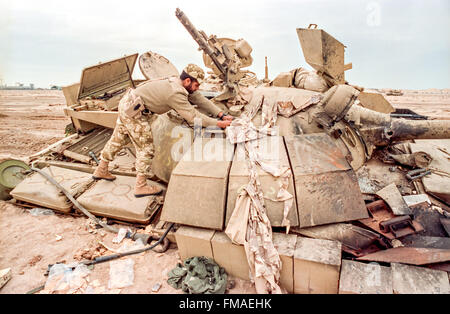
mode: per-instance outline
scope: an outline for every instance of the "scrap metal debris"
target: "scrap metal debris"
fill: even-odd
[[[120,228],[118,233],[112,240],[113,243],[120,243],[125,237],[127,233],[132,231],[126,228]]]
[[[384,249],[388,248],[388,244],[386,243],[381,235],[375,232],[350,224],[338,223],[340,224],[331,224],[305,228],[293,228],[292,232],[312,238],[320,239],[335,240],[341,242],[343,250],[357,257],[362,256]]]
[[[450,235],[450,219],[448,218],[440,218],[440,221],[446,232],[449,237]]]
[[[379,262],[398,263],[417,265],[434,264],[432,263],[446,262],[450,260],[450,249],[439,249],[425,248],[403,247],[397,247],[369,254],[365,256],[357,258],[358,260]]]
[[[379,233],[391,240],[397,238],[422,231],[424,230],[421,224],[414,220],[408,215],[397,216],[390,211],[383,200],[378,200],[371,203],[367,204],[367,208],[371,216],[370,218],[359,220],[362,224]]]
[[[394,214],[398,216],[401,215],[407,215],[411,214],[411,212],[405,201],[403,199],[394,182],[390,184],[379,191],[378,190],[377,195],[385,201],[389,206]]]
[[[393,293],[398,294],[450,294],[450,287],[448,275],[446,272],[437,270],[429,269],[421,267],[399,264],[401,263],[391,263],[393,283]]]

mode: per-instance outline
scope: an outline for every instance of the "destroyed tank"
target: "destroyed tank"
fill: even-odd
[[[234,122],[225,130],[188,125],[174,110],[158,116],[152,124],[155,151],[150,182],[164,188],[163,196],[133,197],[135,151],[131,144],[124,148],[110,165],[111,172],[117,176],[116,181],[93,180],[91,176],[100,154],[116,123],[118,103],[128,88],[134,88],[143,81],[179,75],[178,71],[167,58],[153,51],[140,55],[134,54],[83,69],[80,82],[63,88],[67,106],[64,110],[77,133],[30,157],[30,163],[58,181],[77,202],[94,215],[145,226],[156,221],[156,234],[168,222],[180,226],[175,235],[169,233],[169,240],[177,243],[181,259],[200,255],[211,256],[233,276],[248,279],[248,263],[243,248],[221,249],[235,240],[226,232],[232,221],[247,223],[248,217],[237,211],[242,204],[242,193],[252,182],[260,194],[268,221],[274,231],[273,242],[285,246],[289,241],[291,252],[301,242],[308,242],[307,238],[297,237],[292,233],[315,239],[335,240],[341,244],[332,247],[325,241],[310,252],[333,254],[332,261],[325,262],[327,271],[336,266],[332,276],[338,282],[341,250],[356,257],[371,261],[370,254],[394,246],[393,239],[434,228],[413,219],[423,213],[414,211],[409,205],[417,203],[416,197],[426,193],[428,202],[448,210],[450,202],[449,162],[450,142],[450,120],[433,120],[415,115],[399,113],[381,94],[367,91],[346,81],[345,72],[353,66],[344,62],[344,45],[315,24],[296,29],[305,60],[313,69],[298,68],[278,75],[270,82],[266,63],[266,76],[262,81],[245,68],[252,64],[251,45],[244,39],[221,38],[198,31],[181,11],[177,10],[176,15],[202,50],[204,63],[210,74],[200,88],[201,93],[212,100],[225,112],[234,116]],[[31,203],[66,213],[73,211],[73,204],[37,172],[18,183],[11,194],[16,200]],[[290,292],[311,292],[292,287],[292,274],[281,276],[281,284]],[[448,260],[448,252],[434,254],[427,260],[430,264]],[[131,78],[137,61],[145,80],[141,81]],[[337,293],[337,282],[333,291],[321,286],[318,291],[324,293]],[[448,217],[447,210],[440,215]]]
[[[220,38],[197,31],[181,10],[177,10],[176,15],[203,51],[203,59],[210,75],[202,85],[200,91],[237,120],[244,116],[250,116],[255,130],[264,126],[270,116],[275,115],[272,140],[260,145],[264,158],[289,168],[289,177],[286,191],[293,196],[294,202],[287,214],[277,196],[282,180],[260,169],[258,173],[265,199],[265,207],[272,227],[286,227],[286,217],[292,230],[369,218],[365,202],[376,200],[378,191],[394,181],[402,193],[414,190],[429,192],[441,205],[449,204],[448,179],[441,185],[437,173],[445,170],[441,161],[449,144],[450,128],[448,120],[412,120],[393,116],[395,110],[382,94],[365,92],[363,88],[349,84],[345,79],[345,72],[353,66],[344,62],[344,45],[316,25],[296,29],[306,62],[315,70],[310,71],[303,68],[281,73],[273,80],[258,80],[255,74],[244,69],[252,64],[251,45],[244,39]],[[102,205],[107,198],[105,190],[95,191],[89,186],[90,194],[79,192],[82,203],[95,214],[146,224],[151,220],[158,206],[162,206],[161,220],[191,226],[224,231],[235,208],[237,195],[248,181],[249,171],[242,145],[231,144],[223,130],[199,128],[188,124],[175,112],[171,111],[158,117],[152,125],[156,157],[153,161],[154,181],[166,188],[164,199],[153,197],[150,203],[126,198],[127,205],[120,206],[117,199]],[[62,88],[68,105],[64,110],[81,138],[59,143],[52,148],[32,156],[37,165],[68,168],[75,171],[92,172],[104,145],[111,135],[117,116],[117,106],[126,89],[135,87],[142,82],[131,78],[139,54],[135,54],[83,69],[80,83]],[[139,57],[139,67],[146,80],[178,75],[178,71],[167,58],[150,50]],[[115,189],[128,193],[124,186],[132,183],[129,177],[135,175],[133,146],[129,145],[112,165],[112,173],[127,177],[123,183],[116,183]],[[432,167],[432,173],[419,172],[422,180],[409,181],[404,172]],[[438,143],[447,147],[441,151],[416,139],[447,139]],[[100,194],[104,196],[92,204],[88,202],[89,196]],[[371,181],[371,168],[384,174]],[[401,161],[404,170],[386,170]],[[59,200],[63,205],[59,206],[65,212],[70,209],[63,201]],[[60,154],[56,159],[47,155],[56,151]],[[94,186],[109,184],[98,181]],[[389,164],[379,162],[380,156]],[[29,197],[22,196],[23,200],[30,201]],[[202,159],[196,160],[199,151]],[[74,179],[73,184],[83,185]]]
[[[297,33],[306,61],[315,71],[306,71],[302,68],[279,74],[271,83],[241,84],[239,78],[232,81],[225,75],[230,71],[224,68],[234,59],[234,64],[241,64],[238,57],[227,56],[238,50],[234,46],[221,42],[214,36],[207,37],[204,32],[198,32],[182,11],[177,11],[177,16],[204,52],[204,56],[223,57],[204,65],[213,69],[214,76],[219,76],[228,96],[232,85],[233,97],[226,98],[225,109],[233,109],[240,104],[244,110],[241,114],[255,111],[252,122],[256,128],[267,122],[267,116],[275,111],[278,141],[274,144],[261,144],[266,159],[277,158],[279,163],[290,168],[291,173],[288,191],[295,196],[295,204],[287,217],[291,227],[308,227],[368,218],[361,186],[365,182],[357,176],[358,169],[363,175],[367,164],[377,152],[398,142],[415,139],[450,139],[450,125],[448,120],[411,120],[391,117],[394,109],[381,94],[364,92],[362,87],[349,85],[345,80],[345,72],[353,66],[344,62],[344,45],[316,25],[297,29]],[[204,151],[211,142],[224,142],[220,150],[224,151],[222,160],[207,160],[202,163],[193,161],[195,148],[190,150],[173,171],[169,184],[161,219],[187,225],[224,231],[232,214],[240,188],[247,183],[250,173],[244,161],[238,159],[242,149],[236,146],[233,158],[233,150],[226,141],[217,134],[213,136],[205,132],[204,141],[198,140],[198,144]],[[266,210],[272,226],[283,227],[283,203],[274,201],[281,180],[261,170],[260,175],[262,191],[266,200]],[[413,143],[410,151],[404,151],[405,156],[414,152],[428,167],[434,153],[415,148]],[[445,189],[432,183],[426,188],[443,201],[449,201]],[[372,194],[383,187],[381,181],[378,186],[363,191]]]
[[[280,286],[290,293],[339,293],[338,280],[344,282],[355,275],[357,268],[366,265],[357,262],[346,276],[349,260],[342,260],[343,271],[339,271],[342,250],[352,259],[420,265],[438,263],[449,260],[448,242],[439,222],[432,222],[422,201],[414,198],[427,194],[432,203],[448,209],[450,188],[448,154],[450,150],[450,124],[448,120],[409,120],[401,116],[381,94],[365,92],[363,88],[346,83],[344,72],[352,67],[344,63],[344,46],[329,34],[311,26],[297,31],[306,61],[316,71],[308,71],[302,68],[280,74],[270,83],[267,78],[254,84],[242,84],[239,79],[230,82],[227,69],[220,71],[220,60],[205,65],[213,69],[215,84],[218,80],[225,88],[215,87],[226,110],[237,118],[223,133],[205,130],[196,134],[194,142],[171,173],[160,220],[180,224],[176,236],[181,259],[199,255],[211,256],[233,276],[244,279],[255,278],[256,262],[265,265],[263,278],[274,270],[270,239],[284,263],[280,271]],[[197,31],[180,11],[177,15],[204,53],[213,57],[225,55],[215,37]],[[440,248],[434,243],[422,252],[414,247],[395,249],[397,238],[408,246],[424,245],[421,238],[406,238],[425,229],[428,235],[442,236]],[[261,287],[255,282],[257,293],[274,292],[267,285]],[[441,222],[450,214],[442,210],[438,215]],[[224,57],[224,68],[234,58]],[[262,203],[263,210],[254,210],[258,203]],[[268,225],[275,233],[264,232]],[[439,275],[445,281],[445,271]],[[424,139],[436,140],[431,144]]]

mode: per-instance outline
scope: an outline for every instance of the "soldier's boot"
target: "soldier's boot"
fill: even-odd
[[[108,168],[109,162],[102,160],[101,159],[100,163],[96,169],[93,174],[93,178],[98,180],[99,179],[104,179],[110,181],[112,181],[116,179],[116,176],[114,176],[109,172]]]
[[[138,198],[141,197],[158,194],[162,192],[162,188],[161,188],[157,186],[149,185],[147,184],[147,180],[145,175],[139,175],[139,173],[136,177],[136,182],[135,187],[134,196]]]

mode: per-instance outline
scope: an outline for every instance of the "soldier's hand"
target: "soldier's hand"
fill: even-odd
[[[224,120],[231,120],[229,121],[233,120],[233,117],[229,115],[226,115],[222,110],[220,113],[219,111],[218,117],[219,119]]]
[[[233,119],[234,118],[230,115],[223,116],[223,121],[228,121],[226,120],[232,121]]]
[[[223,129],[224,129],[231,124],[232,121],[230,120],[218,120],[217,122],[217,126]]]

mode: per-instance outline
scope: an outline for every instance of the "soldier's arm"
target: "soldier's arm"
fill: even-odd
[[[218,107],[211,101],[204,96],[198,91],[195,91],[195,92],[189,95],[188,98],[189,102],[190,102],[213,115],[215,117],[219,117],[219,114],[223,111]]]
[[[218,120],[209,117],[203,114],[197,110],[191,105],[186,96],[182,93],[174,93],[168,100],[169,106],[178,112],[188,123],[193,124],[195,118],[200,118],[202,122],[202,127],[214,126],[218,126],[217,124]]]

